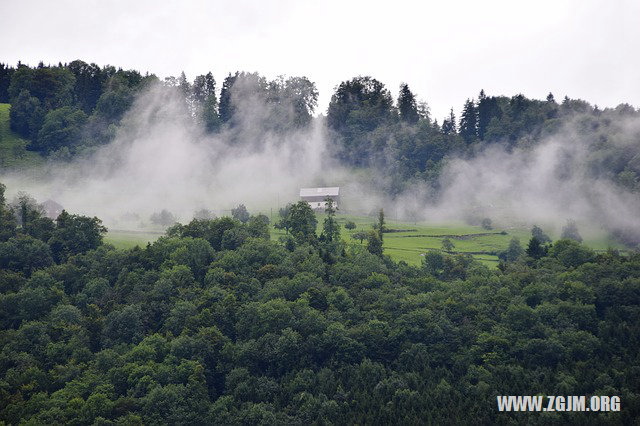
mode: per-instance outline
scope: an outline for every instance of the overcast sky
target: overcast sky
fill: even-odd
[[[334,87],[342,81],[357,75],[371,75],[386,84],[396,98],[400,82],[407,82],[420,99],[428,103],[439,122],[452,106],[458,115],[466,98],[477,96],[481,88],[493,95],[522,93],[529,97],[544,98],[551,90],[558,100],[566,95],[606,107],[626,102],[640,107],[640,2],[632,0],[610,1],[537,0],[533,1],[332,1],[243,0],[191,1],[68,1],[0,0],[0,62],[15,64],[19,59],[28,64],[67,62],[76,59],[152,72],[161,77],[179,74],[183,69],[191,81],[195,75],[212,71],[220,87],[223,77],[237,70],[256,71],[270,78],[280,75],[304,75],[316,83],[320,93],[318,112],[325,112]]]

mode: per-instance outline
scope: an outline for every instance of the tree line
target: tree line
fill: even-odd
[[[397,194],[417,181],[430,183],[437,191],[439,172],[451,157],[472,156],[484,147],[497,144],[509,149],[526,149],[567,128],[592,152],[585,167],[593,177],[609,179],[623,189],[634,192],[640,191],[640,150],[626,122],[639,116],[640,112],[627,104],[603,110],[580,99],[565,98],[559,103],[551,93],[543,100],[530,99],[521,94],[509,97],[488,95],[483,91],[466,101],[458,115],[453,110],[440,122],[431,115],[427,104],[419,100],[406,83],[401,84],[396,100],[383,83],[370,76],[358,76],[340,83],[333,93],[326,115],[331,153],[346,166],[380,169],[390,178],[383,183],[388,193]],[[28,66],[20,63],[15,67],[0,63],[0,102],[11,103],[10,125],[12,129],[29,141],[27,149],[62,158],[69,158],[112,140],[123,116],[133,105],[136,95],[150,86],[160,86],[175,93],[183,102],[185,112],[209,133],[236,129],[225,134],[236,143],[250,143],[266,132],[282,133],[305,128],[310,125],[317,106],[318,93],[314,83],[304,77],[280,77],[270,81],[257,73],[237,72],[227,75],[219,89],[211,72],[197,76],[190,82],[184,74],[161,81],[154,75],[76,60],[68,64]]]

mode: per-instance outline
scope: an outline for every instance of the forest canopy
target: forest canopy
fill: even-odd
[[[0,420],[9,424],[24,422],[38,424],[369,424],[468,423],[471,416],[479,424],[542,421],[582,424],[586,416],[597,422],[628,424],[640,415],[638,354],[640,350],[640,255],[623,256],[614,251],[599,254],[573,240],[545,241],[541,251],[535,228],[528,249],[507,257],[498,269],[490,270],[468,257],[429,252],[420,267],[392,262],[384,253],[330,238],[337,228],[329,208],[320,235],[307,226],[304,202],[289,210],[289,238],[272,242],[264,219],[253,215],[245,222],[229,217],[198,219],[171,227],[166,236],[145,247],[119,251],[101,241],[105,230],[98,219],[63,212],[55,221],[46,218],[26,196],[22,204],[8,205],[0,188],[0,372]],[[607,413],[497,413],[496,394],[618,395],[623,409]]]

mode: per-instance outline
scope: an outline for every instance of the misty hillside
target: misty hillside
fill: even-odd
[[[428,94],[415,94],[407,83],[392,91],[370,75],[337,81],[326,111],[319,111],[317,86],[305,76],[266,78],[257,73],[236,72],[217,83],[212,74],[159,78],[155,75],[76,61],[67,64],[0,66],[0,424],[152,425],[585,424],[637,424],[640,412],[640,111],[627,104],[604,109],[572,97],[530,99],[521,94],[472,94],[445,117],[431,116]],[[621,402],[587,414],[556,404],[557,410],[527,413],[497,411],[496,398],[502,395],[579,396]],[[327,196],[316,211],[299,195],[301,187],[320,193],[325,187],[339,188],[339,201]]]
[[[509,97],[486,94],[482,91],[445,117],[432,117],[426,104],[403,83],[396,98],[381,82],[371,77],[356,77],[339,84],[332,96],[326,116],[331,154],[346,165],[383,168],[393,176],[388,187],[399,194],[406,179],[421,179],[434,183],[445,160],[450,157],[471,157],[488,146],[498,145],[509,149],[529,149],[551,137],[561,135],[577,139],[592,152],[585,165],[592,176],[608,178],[628,190],[637,191],[640,171],[640,154],[637,141],[637,122],[640,113],[628,104],[602,110],[582,100],[565,97],[558,103],[551,93],[543,100],[529,99],[520,94]],[[159,80],[156,76],[109,66],[101,67],[78,60],[65,65],[29,67],[20,63],[17,68],[0,63],[0,103],[11,103],[10,125],[13,131],[29,141],[26,149],[47,156],[69,159],[112,141],[123,124],[122,119],[134,104],[135,98],[153,86],[176,92],[184,103],[182,111],[207,133],[221,133],[235,129],[234,144],[264,143],[256,132],[286,133],[310,126],[314,116],[318,95],[315,85],[305,77],[282,78],[270,81],[256,73],[237,72],[228,76],[219,88],[211,73],[198,76],[190,83],[184,74]]]
[[[348,210],[366,213],[381,205],[392,205],[405,220],[459,220],[477,225],[486,217],[501,225],[543,223],[556,228],[570,219],[589,227],[606,230],[633,248],[640,240],[640,224],[635,213],[640,206],[640,113],[628,104],[602,109],[575,98],[533,100],[519,94],[509,97],[480,93],[442,119],[430,115],[429,107],[403,83],[396,98],[378,79],[358,76],[337,85],[327,111],[316,111],[318,91],[306,77],[283,77],[270,81],[256,73],[235,72],[218,84],[211,73],[196,76],[191,83],[184,74],[162,80],[151,74],[76,61],[64,65],[32,67],[0,65],[0,102],[10,103],[10,126],[15,135],[27,142],[3,150],[4,178],[11,191],[25,190],[41,199],[54,197],[79,212],[100,216],[110,224],[120,223],[122,217],[168,209],[186,220],[193,211],[213,205],[225,210],[242,202],[264,211],[281,201],[294,201],[298,187],[340,184],[352,195]],[[29,164],[15,158],[48,157],[49,161],[25,187],[13,164]],[[93,198],[77,200],[77,193]]]

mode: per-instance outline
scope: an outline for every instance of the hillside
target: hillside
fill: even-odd
[[[487,230],[479,226],[456,224],[442,224],[438,225],[421,222],[415,223],[390,220],[387,224],[389,232],[385,234],[383,243],[384,251],[395,262],[404,261],[411,265],[420,266],[425,253],[432,250],[443,251],[443,239],[449,239],[453,244],[453,248],[447,253],[470,255],[476,260],[489,267],[495,267],[499,264],[498,253],[506,251],[512,238],[516,237],[524,248],[531,237],[530,229],[521,228],[507,229],[498,228]],[[104,240],[118,249],[129,249],[138,246],[142,247],[157,240],[163,233],[158,230],[109,230]],[[338,215],[337,219],[341,227],[341,239],[349,244],[366,246],[367,240],[360,241],[351,235],[371,230],[374,219],[366,216]],[[626,247],[605,234],[601,233],[585,236],[584,244],[599,253],[611,248],[625,251]],[[285,231],[274,228],[273,224],[269,227],[272,239],[276,240],[286,235]],[[317,234],[321,233],[324,214],[317,213]],[[355,222],[356,228],[349,230],[343,226],[350,221]],[[561,235],[552,235],[555,240]]]
[[[42,163],[43,159],[39,154],[26,150],[27,141],[19,137],[15,132],[11,131],[9,123],[10,104],[0,103],[0,169],[7,169],[37,165]]]

